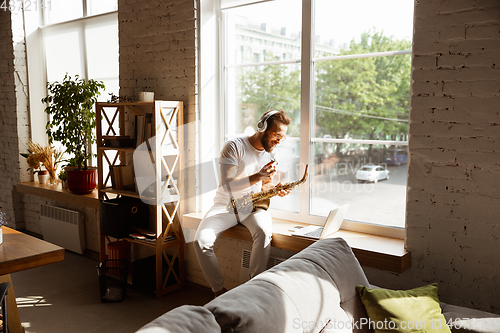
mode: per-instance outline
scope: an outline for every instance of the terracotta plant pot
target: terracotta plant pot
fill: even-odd
[[[87,194],[92,193],[96,187],[97,171],[96,173],[97,168],[93,167],[89,167],[88,170],[80,170],[76,167],[66,167],[65,169],[67,176],[67,180],[68,190],[76,194]]]

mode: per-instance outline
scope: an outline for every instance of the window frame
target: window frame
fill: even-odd
[[[80,76],[85,79],[88,79],[87,41],[86,32],[87,27],[91,26],[100,22],[114,22],[118,23],[118,10],[92,15],[88,15],[89,8],[87,5],[87,0],[81,0],[83,16],[78,18],[63,21],[50,24],[46,24],[48,21],[48,12],[50,8],[42,8],[37,12],[25,12],[25,20],[27,27],[27,54],[30,108],[30,123],[38,125],[30,127],[32,140],[36,142],[46,142],[48,140],[45,129],[45,123],[49,120],[48,116],[44,111],[46,106],[41,102],[41,98],[47,96],[48,91],[46,85],[48,80],[47,55],[45,41],[45,35],[50,31],[58,32],[63,31],[68,27],[70,29],[77,29],[81,35],[79,42],[80,47],[82,72]]]
[[[380,57],[412,54],[412,50],[401,50],[395,51],[325,57],[314,57],[314,26],[313,22],[314,8],[314,0],[302,0],[302,20],[301,59],[239,64],[240,65],[226,64],[225,51],[224,25],[225,21],[223,10],[273,0],[255,1],[250,0],[245,3],[241,3],[236,6],[224,8],[218,8],[220,26],[218,28],[222,38],[218,50],[221,69],[220,88],[222,101],[221,102],[222,110],[219,114],[221,126],[224,130],[220,135],[219,142],[224,142],[227,138],[228,129],[227,108],[228,101],[225,87],[227,70],[231,68],[268,65],[293,64],[299,63],[311,65],[301,65],[301,87],[300,128],[301,138],[307,138],[307,140],[300,140],[300,175],[304,172],[305,165],[310,163],[313,143],[318,142],[352,143],[365,144],[385,144],[403,146],[408,146],[408,141],[380,140],[342,139],[311,138],[312,126],[314,122],[311,118],[314,110],[314,68],[318,62],[334,60],[355,59],[370,57]],[[323,224],[325,217],[310,214],[310,190],[308,181],[302,186],[307,186],[308,191],[300,191],[300,207],[298,213],[270,209],[271,215],[276,218],[308,223],[313,224]],[[404,239],[406,233],[405,228],[365,222],[345,220],[341,229]]]

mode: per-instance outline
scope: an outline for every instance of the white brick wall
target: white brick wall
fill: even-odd
[[[26,171],[27,165],[24,160],[19,154],[23,146],[29,137],[29,126],[27,88],[27,78],[23,21],[22,14],[17,11],[10,12],[1,10],[0,15],[0,111],[0,131],[2,135],[2,144],[0,148],[0,167],[2,171],[0,175],[0,207],[7,217],[9,226],[17,228],[24,228],[24,206],[21,195],[15,189],[15,184],[22,180],[31,179]]]
[[[400,275],[387,274],[373,269],[366,269],[371,282],[382,285],[408,287],[436,281],[440,285],[440,300],[500,313],[500,292],[497,287],[500,274],[500,258],[496,254],[500,244],[500,107],[500,4],[496,1],[417,1],[415,9],[413,79],[410,118],[410,155],[407,203],[407,245],[412,254],[412,269]]]
[[[14,11],[12,14],[12,29],[13,39],[14,61],[14,75],[16,99],[16,117],[17,139],[18,152],[25,152],[27,143],[30,137],[29,108],[28,82],[27,71],[26,48],[25,40],[23,16],[21,11]],[[27,165],[26,160],[17,153],[15,157],[17,158],[19,177],[18,181],[29,181],[33,178],[27,171]]]
[[[155,0],[146,2],[138,0],[119,0],[119,29],[120,95],[137,96],[139,91],[153,91],[156,99],[166,100],[183,101],[184,105],[184,123],[195,122],[198,99],[196,45],[196,0],[183,1],[179,0]],[[196,132],[187,132],[184,139],[185,149],[185,165],[180,167],[186,168],[196,164]],[[190,199],[185,202],[185,210],[194,210],[196,205],[194,168],[186,175],[185,197]],[[188,128],[194,129],[195,125]]]
[[[197,13],[196,0],[154,0],[145,2],[138,0],[119,0],[118,14],[119,28],[120,95],[137,96],[139,91],[154,91],[155,99],[184,101],[184,123],[195,123],[197,119],[198,99],[197,76],[197,50],[196,17]],[[187,126],[184,141],[185,150],[184,154],[185,162],[181,168],[185,169],[191,167],[189,173],[185,174],[186,180],[184,197],[189,199],[184,202],[186,210],[194,211],[196,207],[196,182],[194,168],[197,158],[196,126]],[[186,274],[189,281],[203,285],[207,285],[196,259],[192,248],[192,244],[188,244],[186,254]],[[234,263],[223,256],[221,260],[223,269],[232,271],[228,275],[228,282],[230,286],[235,286],[239,277],[239,265]],[[227,240],[227,249],[234,250],[234,246],[238,246],[236,241]]]

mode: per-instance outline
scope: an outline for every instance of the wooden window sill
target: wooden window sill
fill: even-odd
[[[410,268],[411,262],[411,254],[405,250],[404,241],[405,240],[350,231],[340,230],[329,237],[343,237],[351,247],[354,253],[361,265],[373,267],[389,271],[400,273]],[[299,252],[316,241],[292,236],[289,229],[297,225],[305,225],[307,224],[290,221],[277,219],[273,219],[273,231],[272,246],[284,249]],[[222,236],[252,242],[252,238],[248,230],[242,225],[236,225],[223,233]],[[192,213],[183,215],[183,226],[192,229],[196,230],[204,214],[202,213]]]
[[[16,185],[17,191],[22,193],[39,196],[45,198],[78,205],[81,206],[97,209],[99,205],[97,189],[90,194],[82,195],[78,195],[71,193],[68,189],[63,189],[60,183],[56,185],[52,185],[40,184],[37,182],[21,182]]]
[[[342,237],[348,242],[361,265],[368,266],[399,273],[408,269],[411,264],[411,254],[405,250],[404,240],[350,231],[341,230],[329,237]],[[91,208],[98,209],[99,204],[97,190],[90,194],[84,195],[76,195],[66,189],[62,189],[61,184],[55,185],[42,185],[37,182],[23,182],[15,185],[19,192],[38,196]],[[306,224],[278,219],[273,219],[273,233],[272,246],[297,252],[299,252],[316,241],[292,236],[288,230],[293,226]],[[251,234],[243,225],[236,225],[223,233],[223,236],[246,241],[252,242]],[[192,213],[183,215],[183,225],[188,228],[196,230],[203,216],[203,213]]]

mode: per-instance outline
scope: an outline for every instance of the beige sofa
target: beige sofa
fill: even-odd
[[[329,329],[324,332],[371,332],[367,324],[367,314],[356,291],[356,285],[369,285],[366,276],[347,243],[342,238],[333,238],[319,241],[289,259],[208,303],[204,307],[196,306],[182,306],[166,313],[140,329],[137,333],[235,332],[262,333],[319,332],[329,319],[335,320],[336,324],[335,329]],[[440,303],[445,319],[453,321],[452,332],[500,332],[500,316],[488,313]]]

